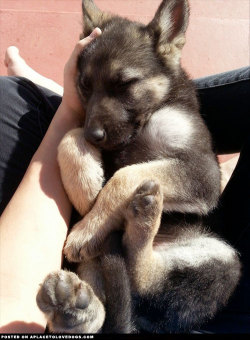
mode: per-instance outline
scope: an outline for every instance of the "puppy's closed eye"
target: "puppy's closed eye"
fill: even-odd
[[[122,79],[116,80],[115,79],[112,83],[112,87],[116,90],[126,91],[127,90],[134,84],[139,82],[141,80],[138,78],[130,78],[132,79],[124,80],[120,80]]]
[[[87,97],[91,94],[92,90],[92,83],[90,79],[86,77],[80,79],[80,88],[83,96]]]

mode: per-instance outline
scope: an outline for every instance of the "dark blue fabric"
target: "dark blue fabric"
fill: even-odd
[[[241,69],[195,80],[195,84],[198,91],[198,96],[200,101],[201,113],[209,128],[212,134],[217,152],[221,153],[240,152],[240,158],[228,184],[225,189],[221,197],[217,208],[210,215],[207,220],[207,224],[235,247],[239,251],[242,264],[242,276],[239,284],[235,292],[228,305],[217,315],[215,319],[198,331],[198,333],[246,333],[250,334],[250,67],[246,67]]]
[[[242,266],[242,276],[240,282],[229,303],[203,330],[215,333],[246,333],[250,334],[250,134],[249,134],[242,148],[239,160],[228,184],[222,194],[217,208],[209,215],[207,223],[211,229],[215,231],[225,239],[237,249],[240,255]]]
[[[201,113],[212,135],[217,153],[222,154],[232,153],[240,151],[250,131],[250,67],[245,67],[240,69],[207,77],[194,80],[197,89],[198,97],[200,101],[200,105]]]
[[[61,98],[49,90],[37,86],[27,79],[18,77],[0,77],[0,215],[15,191],[23,176],[33,155],[38,147],[44,135],[55,112],[61,101]]]

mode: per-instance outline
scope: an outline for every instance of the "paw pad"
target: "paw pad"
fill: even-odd
[[[130,204],[130,209],[135,217],[137,217],[140,215],[144,216],[150,214],[154,214],[157,210],[158,212],[157,206],[158,208],[161,198],[161,192],[160,185],[154,181],[152,180],[147,180],[142,183],[136,190],[133,198]]]
[[[83,309],[87,308],[90,303],[91,299],[91,293],[88,288],[89,287],[79,279],[76,274],[69,272],[63,271],[59,271],[48,275],[40,289],[40,290],[37,296],[37,301],[39,308],[45,312],[49,310],[66,310],[69,308],[76,308]]]

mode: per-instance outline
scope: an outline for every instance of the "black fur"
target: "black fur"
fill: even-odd
[[[160,294],[150,296],[150,294],[144,297],[140,296],[134,297],[136,306],[135,313],[138,317],[136,326],[152,333],[177,333],[188,332],[198,328],[214,317],[215,313],[224,307],[228,301],[228,296],[232,294],[238,282],[239,263],[237,257],[231,266],[230,270],[217,260],[207,262],[203,265],[196,268],[187,267],[174,269],[165,279],[165,283]],[[221,282],[227,283],[222,286]]]
[[[122,334],[135,333],[136,330],[134,325],[133,318],[132,301],[131,296],[130,285],[125,263],[124,259],[122,257],[115,255],[107,255],[102,258],[101,263],[105,283],[106,301],[105,307],[106,311],[106,317],[102,332],[105,333],[110,333],[112,334],[117,333]]]

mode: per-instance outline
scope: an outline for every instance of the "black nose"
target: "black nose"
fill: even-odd
[[[90,130],[89,129],[85,135],[85,137],[89,142],[94,143],[99,143],[105,140],[105,135],[106,135],[104,130],[103,129],[95,128],[97,129]]]

